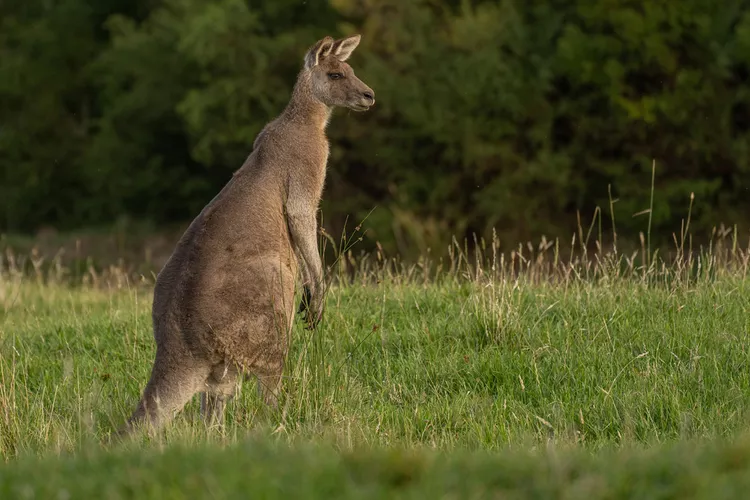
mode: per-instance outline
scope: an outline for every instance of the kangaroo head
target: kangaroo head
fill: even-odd
[[[360,35],[355,35],[335,41],[330,35],[317,42],[306,54],[304,69],[310,73],[311,90],[314,97],[326,105],[331,107],[335,106],[346,107],[356,111],[367,111],[375,102],[373,90],[356,77],[350,65],[345,62],[360,42]]]

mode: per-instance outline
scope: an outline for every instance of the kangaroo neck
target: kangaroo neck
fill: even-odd
[[[297,123],[314,127],[324,133],[331,115],[332,109],[314,97],[312,91],[312,84],[309,73],[310,72],[304,71],[299,76],[297,82],[294,87],[291,98],[286,108],[283,113],[287,121]]]

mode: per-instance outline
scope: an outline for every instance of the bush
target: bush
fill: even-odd
[[[628,237],[646,228],[644,219],[631,216],[649,207],[652,161],[657,164],[653,218],[653,232],[665,235],[678,230],[695,193],[691,226],[699,240],[717,223],[747,225],[750,141],[750,12],[740,4],[691,0],[678,3],[613,0],[607,2],[395,0],[276,1],[272,2],[172,0],[130,3],[108,0],[94,9],[81,0],[65,0],[52,5],[38,0],[8,5],[0,27],[0,159],[5,167],[1,230],[32,231],[45,224],[68,228],[88,224],[105,224],[124,214],[161,223],[191,219],[247,157],[256,133],[285,106],[305,49],[322,35],[361,32],[364,39],[352,62],[359,76],[376,90],[378,106],[366,115],[341,112],[331,125],[332,152],[324,211],[328,231],[338,234],[348,216],[352,227],[376,207],[366,223],[370,238],[402,252],[444,248],[451,236],[487,235],[493,226],[508,243],[544,235],[569,239],[580,211],[588,219],[598,205],[608,220],[611,189],[619,232]]]

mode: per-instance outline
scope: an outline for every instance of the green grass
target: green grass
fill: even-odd
[[[634,449],[608,450],[590,454],[575,449],[534,451],[511,450],[500,453],[459,450],[448,453],[421,448],[357,449],[342,451],[324,444],[297,443],[293,446],[264,439],[255,439],[221,448],[213,445],[175,445],[163,450],[119,450],[113,453],[96,452],[38,460],[22,459],[0,468],[0,498],[149,498],[170,499],[193,498],[421,498],[559,498],[708,499],[712,500],[744,498],[750,485],[750,440],[709,445],[689,443],[663,446],[655,450]]]
[[[750,281],[729,278],[673,289],[630,282],[611,284],[528,285],[523,283],[416,285],[412,284],[334,287],[329,293],[326,321],[318,333],[297,328],[285,385],[284,413],[269,417],[291,437],[332,436],[350,443],[495,449],[527,440],[555,439],[595,446],[626,442],[652,443],[679,438],[727,436],[746,425],[750,400]],[[0,406],[3,410],[0,450],[5,457],[73,448],[85,439],[100,439],[121,422],[133,408],[148,376],[154,351],[150,323],[150,289],[103,292],[21,284],[2,318]],[[228,415],[228,433],[239,436],[251,428],[261,407],[252,383],[246,383]],[[194,403],[177,420],[178,434],[200,428]]]
[[[0,455],[8,464],[0,470],[0,498],[15,498],[31,491],[44,498],[67,490],[76,499],[98,492],[112,498],[129,496],[128,491],[181,499],[185,492],[204,490],[220,497],[250,492],[381,496],[392,490],[418,496],[449,492],[461,497],[491,491],[523,496],[604,494],[634,496],[649,484],[666,492],[701,492],[704,485],[725,481],[728,493],[750,481],[750,446],[730,443],[748,429],[750,402],[750,279],[745,258],[720,268],[699,260],[686,267],[640,269],[624,263],[572,264],[542,280],[527,264],[523,278],[517,278],[508,262],[491,279],[478,268],[452,269],[436,279],[425,279],[413,268],[399,273],[361,272],[352,282],[341,281],[329,290],[325,320],[316,333],[296,325],[279,412],[266,414],[251,382],[229,406],[224,432],[203,426],[194,400],[161,435],[118,446],[102,444],[132,411],[149,374],[154,352],[150,320],[151,288],[132,285],[115,275],[109,288],[38,282],[21,274],[5,273],[0,278]],[[711,440],[726,444],[710,448],[698,444]]]

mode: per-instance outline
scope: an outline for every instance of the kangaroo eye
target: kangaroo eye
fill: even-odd
[[[336,80],[344,77],[343,76],[341,73],[328,73],[329,78],[333,80]]]

